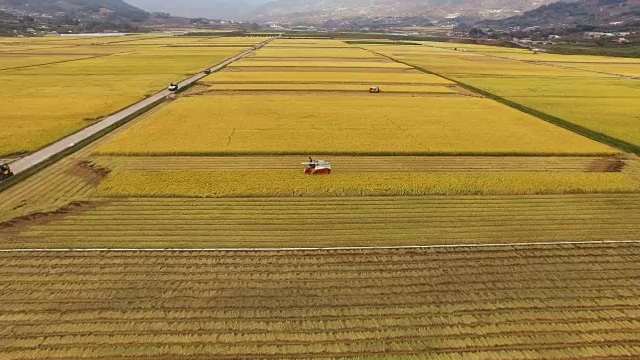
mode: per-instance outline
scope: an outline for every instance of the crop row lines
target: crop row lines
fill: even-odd
[[[481,266],[485,274],[490,269],[496,268],[505,272],[546,271],[554,272],[559,264],[563,265],[562,272],[592,272],[627,270],[632,271],[639,270],[634,266],[640,259],[638,254],[629,255],[607,256],[607,262],[602,262],[602,255],[582,256],[555,256],[551,257],[541,256],[523,257],[517,253],[510,257],[476,258],[469,257],[456,259],[423,257],[413,258],[409,261],[399,261],[392,259],[379,258],[374,261],[364,262],[355,260],[350,264],[335,262],[317,262],[295,261],[279,266],[287,258],[275,258],[268,262],[260,261],[252,264],[246,260],[225,262],[199,261],[169,262],[142,260],[138,262],[136,258],[127,258],[126,263],[114,257],[109,261],[88,262],[84,259],[58,264],[47,261],[14,259],[10,261],[1,260],[0,276],[8,277],[0,279],[0,284],[11,275],[39,275],[59,276],[88,275],[95,273],[105,275],[126,273],[131,274],[162,274],[166,273],[179,275],[184,273],[195,274],[233,273],[238,274],[270,271],[274,265],[279,264],[277,273],[304,273],[337,271],[344,273],[355,271],[391,271],[426,270],[459,274],[475,272],[462,265]]]
[[[95,252],[37,253],[33,254],[9,253],[0,253],[0,258],[4,261],[37,261],[45,264],[53,262],[62,262],[70,264],[87,261],[110,264],[116,261],[151,261],[155,263],[176,263],[181,264],[185,261],[192,262],[196,265],[203,262],[243,264],[247,262],[260,263],[277,263],[294,261],[305,264],[328,263],[334,264],[362,262],[367,263],[376,263],[384,261],[402,261],[406,259],[413,261],[441,261],[450,262],[455,261],[486,260],[493,262],[500,259],[515,260],[541,259],[571,261],[585,256],[598,258],[598,262],[604,262],[609,257],[618,258],[622,256],[637,256],[640,245],[634,244],[577,244],[535,245],[528,247],[521,247],[516,245],[499,248],[405,249],[392,251],[385,249],[371,249],[354,251],[344,250],[328,250],[316,252],[312,258],[306,252],[296,250],[263,252],[225,251],[175,251],[169,250],[150,253],[142,251],[136,252]]]
[[[331,337],[346,337],[350,335],[365,336],[369,334],[402,333],[408,335],[412,333],[423,333],[428,329],[428,337],[435,339],[463,339],[473,336],[492,337],[516,335],[520,336],[577,335],[595,335],[607,332],[623,334],[640,332],[640,323],[636,321],[623,321],[619,323],[606,320],[601,321],[575,322],[568,323],[558,322],[536,324],[528,323],[526,328],[521,324],[489,324],[459,325],[437,324],[427,321],[419,321],[412,325],[386,324],[382,327],[375,322],[368,326],[351,327],[336,323],[336,328],[327,328],[323,327],[303,329],[298,326],[288,330],[283,326],[273,328],[267,327],[254,328],[261,324],[248,324],[246,328],[234,328],[234,324],[226,323],[212,328],[198,327],[198,323],[191,326],[183,326],[179,324],[175,327],[157,327],[153,328],[124,326],[120,329],[116,324],[109,330],[104,330],[104,324],[81,331],[62,331],[52,323],[49,327],[31,328],[19,331],[13,326],[9,335],[0,335],[0,343],[4,341],[25,341],[42,339],[42,334],[46,333],[48,339],[55,339],[56,344],[67,345],[64,339],[95,338],[113,339],[126,337],[131,338],[141,337],[145,338],[171,336],[196,338],[218,336],[220,340],[233,334],[238,337],[252,337],[251,343],[263,342],[260,337],[274,337],[282,339],[303,337],[307,335],[326,336],[329,330]]]
[[[525,291],[517,290],[496,291],[492,290],[478,291],[472,293],[458,292],[456,296],[433,295],[426,297],[420,293],[386,295],[376,299],[364,299],[358,294],[330,299],[320,299],[301,296],[273,301],[268,301],[261,297],[254,298],[232,297],[222,299],[186,297],[141,297],[118,299],[110,299],[108,304],[82,299],[69,299],[52,301],[51,299],[14,301],[6,301],[3,305],[3,312],[31,310],[37,311],[39,305],[45,308],[54,308],[60,311],[88,311],[137,310],[160,308],[169,311],[205,310],[209,308],[216,308],[239,311],[246,311],[259,307],[263,309],[295,310],[322,307],[342,308],[347,307],[377,307],[432,306],[440,306],[445,303],[447,307],[468,307],[471,302],[477,308],[491,309],[500,308],[524,308],[526,303],[533,307],[545,307],[562,301],[581,304],[624,305],[638,304],[638,293],[631,287],[623,290],[613,288],[608,290],[594,289],[587,291],[564,290],[556,288],[543,292],[533,289]]]
[[[547,277],[558,271],[555,267],[562,262],[550,263],[525,263],[503,262],[485,265],[475,261],[471,260],[460,264],[452,264],[448,266],[437,266],[417,262],[411,263],[329,266],[308,266],[303,269],[299,266],[283,265],[276,271],[272,271],[273,264],[263,265],[232,266],[216,264],[198,265],[191,264],[173,265],[158,264],[154,266],[144,265],[137,266],[133,264],[95,265],[83,265],[81,270],[74,266],[49,266],[46,271],[26,269],[22,266],[9,266],[3,264],[0,268],[0,284],[12,282],[12,276],[38,276],[47,275],[46,279],[30,282],[51,283],[58,281],[65,281],[65,286],[76,282],[87,285],[84,281],[74,280],[73,276],[98,274],[106,276],[115,275],[171,275],[175,276],[208,274],[206,275],[231,274],[240,275],[262,273],[279,274],[283,275],[288,274],[334,273],[347,274],[368,272],[374,274],[380,272],[390,272],[394,273],[422,271],[426,271],[439,275],[443,274],[461,276],[467,275],[482,276],[501,274],[538,274],[542,271],[546,271],[543,276]],[[631,272],[640,271],[639,267],[632,266],[640,259],[636,257],[620,259],[620,261],[609,261],[605,264],[594,264],[588,261],[566,263],[562,270],[563,277],[573,273],[578,274],[587,274],[591,278],[596,278],[612,272]],[[483,274],[478,274],[476,270],[465,268],[462,264],[482,266]],[[193,283],[199,282],[194,279]]]
[[[609,305],[590,303],[569,304],[564,301],[563,305],[546,307],[542,304],[538,307],[523,307],[511,306],[502,308],[486,307],[453,307],[446,304],[422,306],[382,307],[346,307],[335,309],[331,307],[310,308],[294,311],[286,309],[256,309],[241,311],[216,308],[206,308],[175,311],[161,309],[117,309],[99,312],[78,310],[60,311],[53,309],[36,309],[26,312],[6,310],[0,311],[0,323],[37,324],[44,322],[51,324],[103,322],[118,323],[124,320],[137,322],[158,321],[178,322],[191,321],[210,321],[214,319],[221,321],[260,322],[283,321],[287,322],[326,321],[362,320],[399,319],[425,317],[431,319],[437,318],[446,323],[449,318],[461,318],[460,322],[512,322],[516,323],[533,319],[548,321],[563,319],[598,319],[629,318],[633,320],[638,312],[637,304]]]
[[[7,325],[3,338],[15,335],[29,335],[37,331],[53,334],[62,331],[69,335],[75,330],[78,334],[87,332],[96,333],[116,328],[122,329],[155,330],[208,331],[217,330],[230,331],[281,331],[295,324],[297,329],[312,331],[332,329],[384,329],[401,326],[440,327],[450,328],[459,327],[472,329],[477,328],[520,326],[525,323],[532,326],[558,327],[600,323],[611,324],[619,321],[623,324],[638,323],[640,316],[637,310],[592,310],[577,310],[576,313],[564,311],[539,311],[517,312],[510,314],[489,314],[481,315],[465,313],[455,315],[442,313],[418,312],[402,314],[379,314],[367,316],[357,315],[347,319],[343,316],[320,316],[312,314],[302,317],[281,316],[265,317],[256,316],[219,318],[217,314],[223,311],[211,311],[211,315],[198,317],[182,314],[175,316],[158,316],[152,313],[135,314],[143,318],[122,316],[115,318],[78,318],[68,319],[58,316],[54,319],[44,320],[40,315],[39,320],[17,320],[17,316],[10,317],[4,316],[0,323]]]
[[[289,341],[266,343],[213,343],[209,341],[178,342],[162,341],[167,347],[150,347],[149,343],[91,344],[73,344],[57,346],[38,345],[38,358],[49,359],[54,353],[53,358],[60,357],[67,359],[75,357],[69,355],[69,351],[81,353],[84,358],[94,358],[93,351],[99,356],[120,354],[124,349],[129,354],[145,355],[170,354],[174,351],[185,355],[202,354],[215,355],[216,358],[251,358],[257,354],[262,358],[280,358],[307,358],[314,353],[318,357],[325,358],[329,355],[336,356],[358,356],[378,352],[387,356],[411,354],[438,353],[462,355],[466,353],[473,354],[488,352],[519,351],[561,350],[568,354],[574,353],[581,345],[590,349],[601,348],[601,353],[609,353],[609,348],[618,346],[634,350],[633,354],[640,354],[640,341],[634,340],[630,334],[603,334],[599,337],[591,336],[582,336],[569,337],[564,341],[550,337],[512,336],[496,339],[491,343],[484,343],[481,339],[473,338],[448,341],[425,340],[424,336],[394,336],[383,342],[379,339],[362,339],[336,340],[316,341],[314,345],[300,341]],[[7,359],[14,359],[29,355],[36,350],[17,347],[6,347]]]
[[[548,348],[585,343],[592,344],[602,344],[613,343],[640,346],[637,330],[624,330],[619,331],[603,330],[590,332],[564,333],[560,332],[528,333],[506,333],[488,334],[481,337],[476,334],[455,334],[438,336],[427,329],[414,329],[409,333],[386,331],[311,333],[292,333],[290,338],[284,334],[274,333],[262,334],[262,339],[254,334],[184,334],[180,335],[166,334],[127,336],[101,336],[97,335],[73,336],[60,338],[52,337],[29,339],[14,339],[9,346],[4,347],[3,351],[31,350],[36,345],[40,351],[73,348],[90,349],[116,347],[139,347],[153,342],[165,346],[201,346],[212,345],[222,351],[227,347],[242,346],[250,347],[271,346],[278,347],[332,345],[356,346],[360,343],[408,341],[431,344],[430,349],[440,351],[448,351],[465,350],[478,347],[488,349],[517,349],[525,346],[534,349],[541,347]]]

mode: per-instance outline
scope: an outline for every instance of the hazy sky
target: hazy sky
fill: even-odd
[[[148,11],[168,12],[175,16],[221,18],[229,19],[240,18],[244,14],[253,9],[252,5],[256,5],[268,2],[270,0],[181,0],[177,1],[157,0],[124,0],[129,3]]]

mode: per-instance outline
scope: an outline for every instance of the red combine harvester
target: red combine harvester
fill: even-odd
[[[313,160],[311,157],[309,162],[302,163],[304,166],[304,174],[309,175],[327,175],[331,174],[332,169],[330,163],[324,160]]]

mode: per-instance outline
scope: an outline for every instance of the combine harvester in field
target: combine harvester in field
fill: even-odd
[[[5,164],[0,165],[0,181],[7,179],[13,176],[14,174],[12,170],[9,165],[10,164],[5,163]]]
[[[304,174],[309,175],[330,175],[332,170],[330,163],[324,160],[314,160],[310,157],[308,162],[301,163],[304,165]]]

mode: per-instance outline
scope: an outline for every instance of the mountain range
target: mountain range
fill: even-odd
[[[504,27],[531,27],[535,26],[546,27],[572,25],[581,25],[604,26],[613,24],[622,26],[640,22],[640,1],[636,0],[578,0],[569,2],[565,1],[560,1],[539,7],[533,10],[526,12],[520,16],[494,21],[485,21],[485,25],[498,25]]]
[[[504,18],[522,13],[553,1],[554,0],[186,0],[178,1],[154,0],[129,0],[130,3],[148,11],[164,11],[178,16],[220,18],[242,20],[253,20],[266,22],[291,21],[322,22],[331,19],[340,19],[356,17],[396,16],[430,16],[436,18],[444,18],[458,15],[485,18]]]
[[[78,18],[97,18],[105,16],[115,19],[129,21],[143,21],[148,17],[148,13],[143,10],[128,3],[122,0],[0,0],[0,9],[6,9],[20,14],[29,15],[41,14],[46,15],[58,15],[63,14]]]
[[[151,12],[167,12],[173,15],[195,18],[201,17],[236,20],[251,20],[261,22],[290,22],[323,23],[329,20],[394,17],[421,17],[435,20],[460,17],[468,19],[485,19],[485,24],[503,26],[542,26],[568,24],[600,24],[614,22],[635,21],[640,18],[640,0],[561,0],[557,2],[550,0],[184,0],[180,1],[152,0],[69,0],[0,0],[0,9],[15,11],[21,14],[65,14],[78,18],[98,18],[106,16],[111,19],[135,21],[145,20]]]

